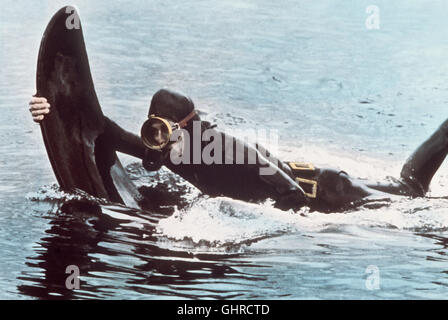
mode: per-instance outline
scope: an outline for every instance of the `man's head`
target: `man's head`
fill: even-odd
[[[182,120],[188,116],[195,108],[194,104],[191,99],[184,95],[176,92],[165,89],[161,89],[154,94],[152,98],[148,114],[148,116],[153,115],[169,120],[176,123]],[[198,119],[192,119],[195,120],[200,120]]]
[[[183,152],[182,131],[178,137],[177,141],[171,141],[171,136],[174,131],[182,128],[188,130],[192,128],[192,122],[200,119],[194,110],[194,105],[191,99],[181,94],[166,89],[162,89],[155,93],[152,98],[148,114],[148,119],[143,125],[141,131],[141,136],[145,145],[150,149],[159,151],[159,156],[156,157],[157,153],[151,152],[152,158],[159,158],[155,161],[162,161],[168,157],[171,151],[181,154]]]

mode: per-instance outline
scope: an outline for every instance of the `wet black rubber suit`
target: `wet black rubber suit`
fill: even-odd
[[[424,197],[428,189],[432,178],[444,160],[448,152],[448,119],[408,158],[402,169],[400,178],[378,183],[372,183],[365,180],[350,177],[346,172],[332,169],[316,168],[307,171],[305,178],[316,183],[314,195],[305,192],[296,178],[304,176],[302,170],[296,170],[289,163],[276,160],[269,152],[259,145],[250,145],[228,136],[235,144],[242,144],[247,158],[247,151],[256,152],[257,160],[255,164],[223,164],[173,164],[166,152],[154,151],[145,147],[140,137],[124,130],[111,120],[106,118],[106,129],[105,134],[116,150],[142,159],[144,167],[148,170],[157,170],[163,165],[173,172],[181,176],[206,194],[213,196],[225,196],[251,202],[259,202],[269,198],[274,200],[277,208],[284,209],[298,209],[306,204],[313,210],[325,212],[342,211],[371,199],[386,198],[391,194],[414,197]],[[153,96],[149,113],[178,122],[187,116],[195,108],[193,103],[189,98],[162,88]],[[202,121],[197,114],[193,121],[201,121],[201,130],[215,130],[208,122]],[[272,167],[274,175],[261,175],[259,169],[268,165]],[[192,120],[184,129],[192,132]],[[211,142],[202,142],[202,148]],[[226,133],[215,131],[224,137]]]

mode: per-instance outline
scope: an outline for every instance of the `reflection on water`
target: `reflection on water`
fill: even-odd
[[[154,211],[143,211],[105,203],[101,200],[62,193],[52,187],[30,199],[39,203],[50,202],[52,207],[45,215],[50,221],[44,235],[37,242],[32,254],[26,258],[27,269],[18,276],[18,292],[24,296],[47,299],[72,299],[105,298],[120,299],[183,298],[230,299],[234,298],[251,299],[318,298],[341,299],[361,297],[370,298],[444,298],[448,282],[447,261],[447,237],[435,230],[441,225],[448,225],[448,217],[438,208],[446,208],[446,200],[424,199],[419,203],[409,199],[387,209],[363,209],[348,214],[286,213],[267,205],[259,206],[224,198],[208,199],[199,195],[191,199],[190,187],[171,173],[156,173],[149,182],[147,176],[139,179],[154,187],[143,191],[149,204],[157,197],[160,206]],[[369,266],[379,267],[381,277],[381,290],[371,291],[366,288],[366,271]],[[68,276],[65,272],[68,265],[78,266],[81,275],[80,290],[66,289],[65,282]],[[133,165],[127,169],[135,179],[138,166]],[[164,198],[156,190],[164,190]],[[413,247],[408,251],[403,251],[403,247]],[[433,213],[427,212],[429,204]]]
[[[197,254],[160,248],[157,244],[157,239],[152,236],[157,218],[142,215],[130,209],[111,206],[107,207],[76,201],[62,205],[56,212],[52,212],[50,227],[46,232],[46,236],[40,239],[37,254],[27,259],[27,264],[34,271],[24,273],[19,279],[26,282],[17,289],[26,296],[46,299],[99,298],[159,298],[175,296],[181,298],[207,298],[222,299],[235,298],[244,295],[244,290],[233,288],[233,282],[250,284],[251,281],[262,281],[264,277],[258,277],[238,271],[238,267],[245,263],[233,261],[237,254]],[[66,289],[65,282],[68,276],[65,272],[68,265],[78,266],[81,274],[80,290]],[[108,212],[114,211],[122,217],[118,219],[101,213],[102,209]]]

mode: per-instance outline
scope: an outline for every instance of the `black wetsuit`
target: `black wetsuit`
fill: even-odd
[[[297,209],[305,205],[309,206],[313,210],[327,212],[344,210],[370,199],[387,197],[389,194],[416,197],[423,197],[428,190],[431,179],[444,160],[448,152],[448,119],[410,156],[404,165],[399,179],[392,179],[388,182],[372,183],[365,180],[352,178],[346,172],[331,169],[319,168],[313,168],[309,170],[296,170],[287,162],[280,161],[259,145],[251,146],[244,143],[245,155],[249,149],[257,153],[257,160],[255,164],[173,164],[169,157],[162,157],[160,152],[147,149],[139,137],[124,130],[112,121],[106,118],[106,129],[104,135],[114,146],[115,150],[134,156],[143,160],[144,167],[150,170],[157,170],[163,165],[193,184],[204,193],[213,196],[225,196],[246,201],[258,202],[270,198],[276,201],[276,206],[282,209]],[[171,107],[174,114],[189,104],[190,109],[184,112],[184,116],[191,112],[192,102],[179,95],[174,94],[166,90],[161,90],[153,96],[150,113],[154,111],[153,104],[155,97],[159,97],[164,104],[162,110],[168,110],[167,106]],[[303,190],[308,182],[300,183],[305,180],[316,186],[315,194],[311,196]],[[267,165],[274,169],[274,175],[261,175],[259,169]],[[216,130],[210,127],[209,122],[201,121],[203,129]],[[230,138],[237,144],[242,143],[233,137]],[[203,149],[210,142],[202,142]],[[199,117],[195,117],[195,121],[200,121]],[[171,114],[163,114],[160,116],[168,116]],[[224,137],[224,133],[216,131]],[[185,128],[191,131],[191,127]],[[170,100],[168,105],[166,99]]]
[[[278,170],[271,176],[259,176],[259,165],[218,164],[214,165],[196,164],[173,164],[168,160],[163,163],[170,170],[184,178],[197,187],[203,192],[212,196],[226,196],[247,201],[255,202],[270,198],[277,200],[277,206],[283,209],[291,208],[296,209],[304,205],[309,205],[312,209],[325,212],[342,210],[370,197],[381,197],[390,194],[415,197],[423,197],[427,192],[432,178],[448,153],[448,119],[439,127],[437,131],[418,148],[406,162],[402,169],[400,178],[384,182],[375,183],[353,178],[343,171],[323,168],[314,168],[310,174],[304,177],[317,182],[317,196],[304,201],[303,192],[294,179],[303,175],[293,171],[287,162],[277,161]],[[140,137],[124,130],[112,121],[106,118],[106,129],[105,134],[118,151],[137,157],[147,162],[150,169],[158,169],[162,163],[154,164],[151,160],[153,155],[157,157],[160,152],[148,150],[143,144]],[[273,157],[260,146],[256,146],[262,155]]]
[[[271,157],[267,158],[259,151],[244,143],[245,156],[247,156],[249,147],[257,154],[256,164],[247,164],[246,158],[242,164],[173,164],[168,157],[160,162],[161,153],[147,149],[138,136],[124,130],[111,120],[106,117],[106,126],[105,135],[118,151],[134,156],[143,160],[144,168],[151,170],[158,170],[162,164],[195,186],[204,193],[213,196],[225,196],[245,201],[258,202],[269,198],[275,200],[276,206],[282,209],[297,209],[307,204],[307,199],[301,187],[296,183],[292,174],[286,170],[287,166],[282,162]],[[273,175],[260,175],[259,168],[269,166],[273,169]],[[232,137],[235,146],[241,142]]]

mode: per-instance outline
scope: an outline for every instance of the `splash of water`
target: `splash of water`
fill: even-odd
[[[271,203],[253,204],[223,197],[217,198],[202,198],[192,204],[188,209],[178,210],[171,216],[160,220],[156,229],[159,237],[196,244],[200,246],[221,247],[249,244],[262,239],[273,237],[288,233],[327,232],[345,233],[352,227],[392,229],[423,232],[448,230],[448,199],[410,199],[404,198],[391,204],[386,208],[371,209],[363,207],[348,213],[339,213],[327,214],[315,212],[309,212],[307,208],[303,208],[298,212],[282,211],[273,207]]]

